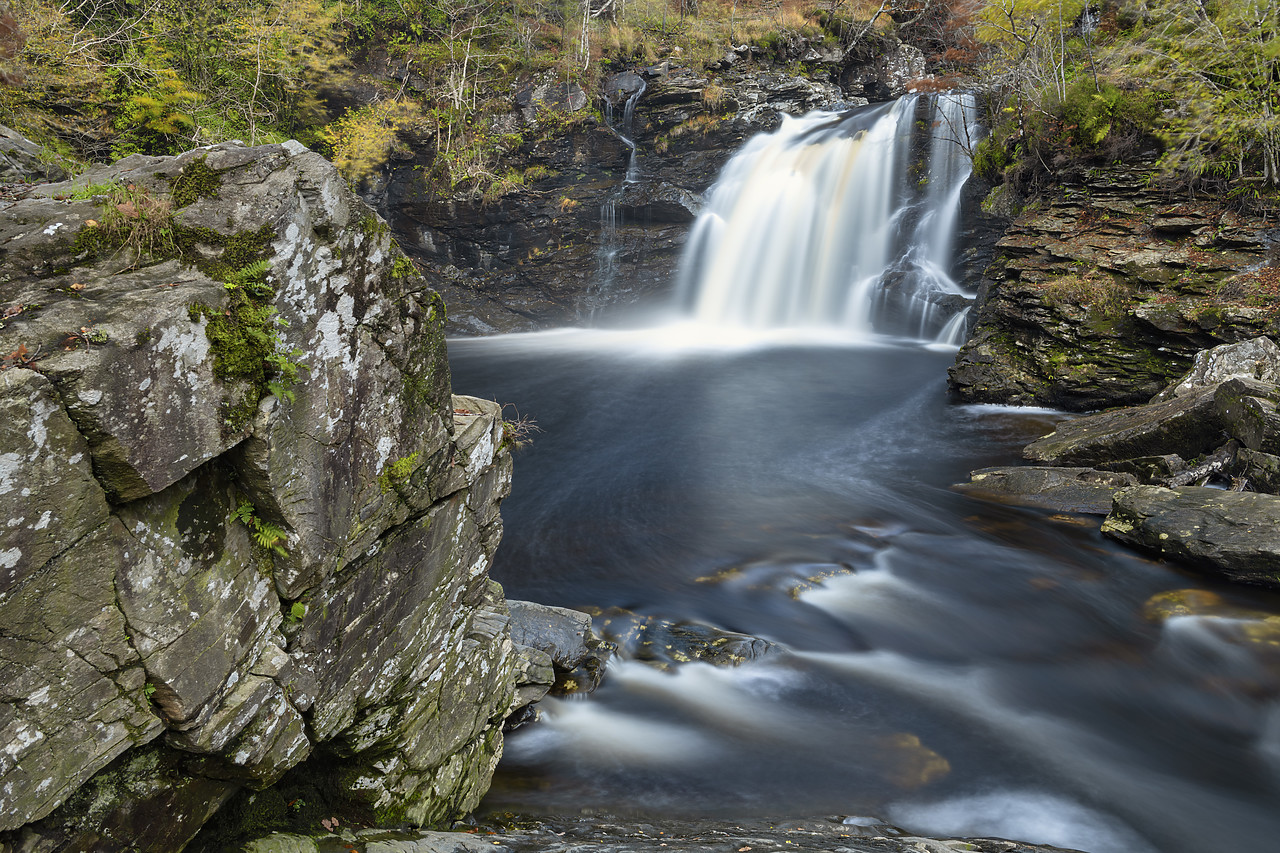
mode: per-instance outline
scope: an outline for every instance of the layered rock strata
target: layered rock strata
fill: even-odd
[[[1081,178],[1065,180],[1056,194],[1036,200],[1017,216],[997,244],[995,257],[985,275],[971,338],[960,351],[950,373],[950,386],[959,399],[970,402],[1049,406],[1076,411],[1144,402],[1186,369],[1197,350],[1275,333],[1280,327],[1275,291],[1278,273],[1271,225],[1227,209],[1211,198],[1190,201],[1159,190],[1154,165],[1100,168]],[[1009,193],[1001,186],[988,207],[999,208],[997,195]]]
[[[487,786],[525,662],[509,640],[507,604],[486,572],[502,531],[497,507],[510,487],[511,464],[496,403],[452,395],[443,337],[444,304],[392,241],[386,224],[352,194],[329,163],[296,143],[248,148],[234,142],[173,157],[131,157],[0,208],[0,563],[0,843],[16,850],[178,850],[236,792],[267,788],[293,769],[309,767],[335,800],[373,820],[427,823],[473,808]]]

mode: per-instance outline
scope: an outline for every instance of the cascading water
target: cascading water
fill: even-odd
[[[597,268],[588,302],[590,306],[590,313],[594,314],[603,294],[608,293],[617,274],[617,258],[621,248],[617,234],[619,223],[618,205],[629,186],[639,179],[638,147],[632,136],[632,126],[636,104],[647,87],[643,79],[639,78],[638,88],[628,96],[624,106],[621,127],[614,127],[612,105],[606,100],[606,125],[629,150],[628,166],[623,180],[610,194],[601,206],[600,215],[600,244],[597,253]]]
[[[907,96],[892,104],[841,113],[815,112],[801,118],[786,117],[776,133],[756,137],[726,166],[692,232],[681,267],[679,293],[686,308],[698,322],[759,328],[792,327],[841,327],[856,334],[881,333],[954,342],[963,330],[968,298],[948,274],[962,188],[971,171],[970,146],[980,132],[972,95],[948,93],[936,96]],[[916,129],[923,122],[927,135]]]

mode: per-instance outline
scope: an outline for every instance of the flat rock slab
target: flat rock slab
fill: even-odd
[[[1263,494],[1225,491],[1200,487],[1164,488],[1152,486],[1136,486],[1117,492],[1112,511],[1102,526],[1102,532],[1112,538],[1145,551],[1236,581],[1280,588],[1280,497]]]
[[[1029,444],[1022,454],[1030,461],[1046,464],[1068,466],[1093,466],[1103,462],[1170,453],[1191,457],[1211,450],[1221,442],[1222,426],[1216,406],[1214,389],[1210,388],[1163,402],[1102,412],[1061,423],[1054,432]]]
[[[955,490],[971,496],[1014,504],[1044,508],[1063,512],[1105,515],[1110,512],[1114,495],[1120,489],[1136,485],[1138,480],[1131,474],[1101,471],[1091,468],[1074,468],[1034,466],[986,468],[971,472],[971,481],[953,486]]]
[[[1280,390],[1278,386],[1250,378],[1235,378],[1160,402],[1101,412],[1058,424],[1056,431],[1027,445],[1022,455],[1030,461],[1061,466],[1095,466],[1115,461],[1175,453],[1189,460],[1207,453],[1221,445],[1228,436],[1238,438],[1246,447],[1265,452],[1280,451],[1280,414],[1276,411]]]

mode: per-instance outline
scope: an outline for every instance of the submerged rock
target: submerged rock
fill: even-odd
[[[987,468],[971,472],[971,482],[955,485],[956,490],[973,496],[1067,512],[1105,515],[1110,511],[1114,494],[1120,489],[1137,484],[1137,478],[1128,474],[1099,471],[1091,468],[1077,468],[1025,466]]]
[[[1163,488],[1151,486],[1136,486],[1117,492],[1112,512],[1101,527],[1105,535],[1163,558],[1171,559],[1234,581],[1280,588],[1280,528],[1276,523],[1280,516],[1280,497],[1253,493],[1239,493],[1199,487]]]
[[[643,616],[618,608],[603,612],[599,618],[602,636],[618,646],[618,655],[666,668],[699,660],[717,666],[737,666],[780,653],[780,647],[764,639],[694,622],[674,621],[648,616]]]

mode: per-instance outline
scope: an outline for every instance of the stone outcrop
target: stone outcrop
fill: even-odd
[[[180,850],[220,807],[288,778],[304,778],[367,819],[430,823],[476,805],[503,746],[501,728],[529,662],[510,642],[507,605],[486,571],[502,530],[497,507],[510,487],[511,465],[497,404],[452,394],[443,338],[444,304],[392,241],[387,226],[347,188],[330,164],[297,143],[249,148],[234,142],[173,157],[131,157],[0,208],[0,550],[0,845],[22,850]]]
[[[1154,188],[1156,173],[1152,165],[1101,168],[1083,177],[1065,179],[1056,194],[1039,199],[1022,211],[1000,240],[981,287],[972,335],[949,372],[951,389],[963,401],[1043,405],[1077,411],[1144,402],[1187,369],[1197,350],[1252,338],[1280,330],[1280,315],[1270,294],[1275,268],[1269,225],[1221,208],[1213,200],[1185,201]]]
[[[1137,486],[1117,492],[1112,511],[1102,526],[1102,532],[1112,538],[1157,556],[1193,566],[1234,581],[1280,588],[1280,533],[1275,522],[1280,516],[1280,497],[1268,494],[1243,493],[1196,487],[1170,489],[1151,486]]]
[[[1274,530],[1280,509],[1280,384],[1275,381],[1279,349],[1271,339],[1262,338],[1221,346],[1197,353],[1191,369],[1144,405],[1111,410],[1064,421],[1051,433],[1025,447],[1024,457],[1041,465],[1019,468],[985,469],[971,473],[971,482],[955,488],[976,496],[1073,512],[1107,514],[1101,530],[1112,538],[1153,554],[1231,580],[1280,588],[1280,541]]]

